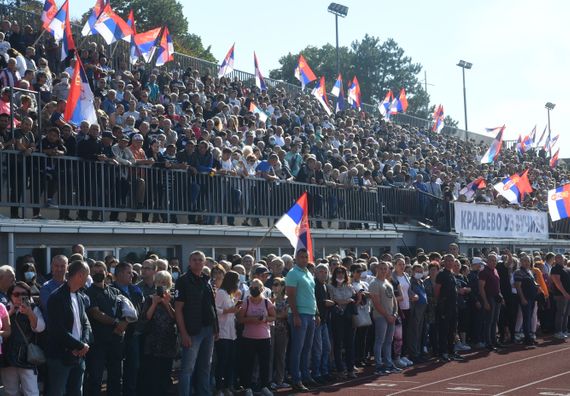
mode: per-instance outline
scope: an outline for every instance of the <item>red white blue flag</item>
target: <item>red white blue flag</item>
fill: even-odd
[[[359,84],[358,80],[356,76],[354,76],[353,80],[348,90],[348,103],[352,105],[352,107],[356,109],[360,109],[361,105],[361,93]]]
[[[433,133],[434,132],[440,133],[441,131],[444,127],[445,126],[444,121],[444,109],[442,105],[440,104],[436,109],[433,116],[434,122],[432,129]]]
[[[234,71],[234,53],[235,43],[234,43],[226,55],[220,67],[218,74],[218,78],[220,78],[224,77]]]
[[[254,60],[255,76],[256,86],[261,90],[267,90],[267,86],[265,82],[264,78],[260,70],[258,61],[256,55],[255,50],[254,53]]]
[[[391,104],[394,99],[394,98],[393,94],[391,90],[389,90],[386,95],[384,99],[379,105],[379,110],[382,116],[388,119],[389,119],[390,115],[390,110]]]
[[[80,58],[77,56],[72,78],[71,78],[69,94],[64,114],[64,120],[78,126],[83,121],[89,122],[90,124],[97,123],[97,118],[94,106],[94,96],[89,85],[89,82],[83,68]]]
[[[331,109],[330,110],[326,91],[325,78],[326,77],[322,76],[315,87],[312,91],[312,95],[317,99],[325,111],[329,116],[332,114]]]
[[[299,55],[298,64],[295,70],[295,76],[301,83],[303,89],[309,83],[317,79],[317,77],[309,66],[303,55]]]
[[[70,51],[76,49],[72,33],[68,10],[66,10],[65,22],[64,29],[64,33],[62,38],[61,51],[61,61],[63,61],[70,55]],[[63,4],[67,6],[68,2],[67,1]]]
[[[484,178],[482,177],[478,177],[467,185],[462,189],[459,192],[460,195],[464,195],[468,201],[472,200],[473,197],[478,189],[482,189],[486,187],[486,182]]]
[[[342,89],[343,85],[342,77],[340,73],[339,74],[335,83],[332,89],[331,90],[330,94],[336,97],[339,97],[341,89]]]
[[[553,169],[557,166],[559,159],[559,149],[560,151],[559,147],[558,149],[554,155],[552,157],[549,162],[550,168]]]
[[[97,32],[94,28],[94,26],[101,13],[105,7],[109,2],[108,0],[96,0],[95,6],[93,8],[90,15],[85,24],[81,32],[82,37],[97,34]]]
[[[154,55],[156,48],[156,43],[160,35],[162,28],[159,27],[142,33],[137,33],[134,37],[134,42],[140,53],[146,63],[150,63]]]
[[[308,250],[309,262],[314,262],[313,249],[312,241],[309,222],[308,203],[308,195],[306,191],[287,212],[283,215],[275,225],[276,228],[288,239],[295,250],[295,253],[303,248]]]
[[[265,123],[266,122],[268,118],[267,114],[260,109],[252,102],[251,101],[249,111],[253,113],[254,115],[257,114],[259,118],[259,120]]]
[[[113,11],[109,2],[102,11],[93,27],[103,38],[108,45],[120,40],[130,41],[130,36],[133,34],[132,29],[122,18]]]
[[[497,192],[511,203],[521,203],[524,198],[524,195],[533,191],[528,178],[528,168],[520,176],[518,173],[511,176],[505,179],[501,182],[495,185],[494,187]]]
[[[43,29],[47,29],[50,23],[53,19],[57,13],[58,10],[56,5],[55,0],[45,0],[45,1],[41,16],[42,24]]]
[[[162,36],[158,48],[158,53],[156,62],[156,66],[161,66],[169,62],[174,60],[174,49],[173,42],[171,36],[167,27],[165,26],[163,30]]]
[[[47,29],[53,36],[56,42],[58,42],[62,40],[65,34],[66,20],[69,20],[68,0],[66,0],[56,14],[49,24]]]
[[[556,221],[570,217],[570,184],[566,184],[564,185],[548,191],[547,199],[548,203],[549,213],[552,221]]]
[[[494,140],[487,151],[483,156],[480,161],[481,164],[486,164],[494,162],[498,157],[500,153],[502,147],[503,139],[503,134],[505,129],[505,125],[501,126],[503,127],[493,129],[495,130],[500,129],[496,136]]]

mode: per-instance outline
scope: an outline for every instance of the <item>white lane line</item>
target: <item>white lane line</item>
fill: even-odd
[[[506,386],[500,385],[477,384],[459,383],[447,383],[450,385],[463,386],[486,387],[499,387],[503,388]]]
[[[459,378],[472,375],[510,365],[526,361],[545,356],[565,351],[570,350],[570,346],[565,348],[548,352],[541,354],[525,358],[512,361],[478,370],[471,372],[462,374],[448,378],[446,378],[426,384],[418,386],[392,393],[386,396],[393,396],[404,393],[412,391],[418,389],[435,385]]]
[[[566,388],[551,388],[542,387],[538,388],[535,389],[539,390],[546,390],[559,391],[563,391],[570,392],[570,389]]]
[[[496,396],[498,396],[502,395],[522,389],[542,382],[559,377],[570,374],[570,371],[565,371],[565,372],[545,378],[525,384],[508,390],[506,390],[500,393],[496,394]]]

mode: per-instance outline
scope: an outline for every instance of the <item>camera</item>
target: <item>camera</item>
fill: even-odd
[[[156,292],[157,296],[162,297],[163,297],[165,292],[165,288],[162,286],[157,286],[156,288]]]

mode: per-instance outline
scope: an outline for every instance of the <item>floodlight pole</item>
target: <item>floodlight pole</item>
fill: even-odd
[[[339,40],[338,21],[338,14],[335,14],[335,18],[336,36],[336,66],[337,76],[338,76],[340,72],[339,57]]]
[[[464,102],[464,112],[465,128],[466,133],[468,130],[467,111],[466,94],[465,74],[465,67],[462,67],[463,90]]]

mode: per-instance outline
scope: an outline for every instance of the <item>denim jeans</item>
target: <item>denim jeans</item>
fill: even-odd
[[[85,359],[79,359],[79,362],[73,365],[64,365],[61,359],[48,358],[47,362],[49,382],[49,386],[46,395],[49,396],[60,396],[65,394],[67,396],[82,396],[82,391],[83,380],[85,369]]]
[[[525,341],[531,341],[531,331],[532,333],[531,326],[533,313],[534,311],[535,301],[534,297],[530,297],[532,298],[527,298],[527,304],[525,305],[520,304],[522,314],[523,324],[523,330],[525,337]]]
[[[193,395],[193,386],[196,395],[204,396],[211,395],[210,376],[210,370],[212,359],[214,345],[213,326],[203,327],[198,334],[191,337],[191,348],[182,348],[181,368],[179,378],[179,396],[188,396]]]
[[[310,357],[315,328],[315,319],[314,315],[308,314],[300,314],[301,324],[298,328],[294,324],[293,315],[289,314],[288,319],[291,330],[291,343],[289,351],[290,358],[289,369],[294,384],[301,382],[301,378],[307,379],[310,378],[309,365],[310,361]]]
[[[496,331],[497,333],[497,325],[499,317],[501,305],[496,302],[494,298],[487,298],[488,302],[490,306],[490,310],[484,310],[484,331],[483,342],[488,346],[497,345]]]
[[[570,301],[566,300],[563,296],[554,296],[556,306],[555,321],[555,333],[562,332],[568,332],[568,318],[570,314]]]
[[[391,354],[392,354],[392,344],[395,328],[395,324],[389,324],[384,317],[374,317],[375,331],[375,339],[374,348],[375,364],[377,368],[381,367],[383,364],[389,367],[393,366]]]
[[[329,361],[331,348],[329,335],[329,331],[327,323],[321,324],[315,327],[312,349],[311,359],[312,375],[315,378],[328,375],[329,373]]]

